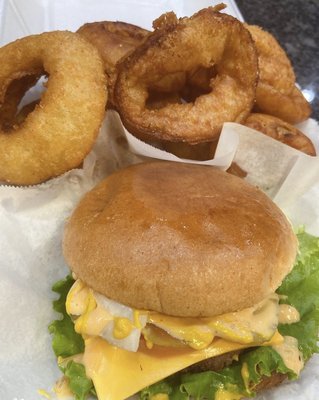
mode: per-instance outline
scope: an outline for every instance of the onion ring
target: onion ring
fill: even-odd
[[[188,18],[181,19],[175,24],[165,25],[153,33],[132,53],[118,64],[119,71],[115,89],[115,100],[124,125],[130,132],[143,139],[156,139],[197,143],[213,140],[220,132],[223,123],[227,121],[242,122],[248,115],[254,102],[255,90],[258,74],[256,53],[254,44],[249,33],[238,20],[228,15],[217,12],[212,8],[207,8]],[[215,65],[217,69],[217,76],[210,82],[211,92],[197,98],[194,103],[182,104],[171,104],[158,110],[148,110],[145,106],[148,95],[148,89],[166,75],[190,71],[198,67],[208,68]]]
[[[273,36],[258,26],[244,24],[249,31],[254,39],[258,54],[258,59],[260,76],[256,92],[256,109],[261,112],[275,116],[288,122],[293,124],[298,123],[308,118],[311,113],[311,107],[301,92],[295,85],[295,75],[291,64],[285,52]]]
[[[121,59],[126,56],[145,40],[146,37],[150,32],[138,26],[123,22],[118,21],[114,22],[110,21],[87,23],[80,27],[77,32],[83,36],[92,44],[97,48],[103,60],[105,72],[108,78],[107,83],[109,95],[108,101],[110,106],[114,108],[115,106],[113,99],[113,89],[117,74],[116,64]]]
[[[275,116],[291,124],[297,124],[309,118],[312,112],[311,107],[299,89],[295,85],[290,91],[289,95],[282,93],[279,90],[261,82],[257,85],[256,94],[256,106],[255,111],[261,112]]]
[[[42,96],[40,103],[26,118],[20,126],[7,132],[0,130],[0,179],[10,183],[26,185],[35,184],[61,174],[79,165],[92,147],[104,116],[107,94],[105,86],[105,78],[102,62],[96,49],[88,42],[79,35],[74,33],[57,31],[34,35],[23,38],[0,48],[0,105],[4,101],[7,88],[13,80],[28,75],[37,75],[44,70],[49,75],[46,92]]]
[[[251,128],[263,133],[270,137],[307,154],[313,156],[317,155],[315,149],[310,139],[306,136],[299,130],[293,126],[288,123],[277,118],[273,116],[257,113],[251,113],[245,122],[244,125]]]

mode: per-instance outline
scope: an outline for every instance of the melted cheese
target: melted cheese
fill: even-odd
[[[66,302],[66,309],[75,321],[75,330],[82,335],[101,336],[111,344],[132,351],[137,351],[142,330],[149,347],[153,344],[157,344],[176,347],[176,339],[183,345],[186,345],[194,349],[199,350],[206,348],[210,345],[216,336],[236,343],[258,345],[270,339],[276,330],[278,323],[278,295],[273,294],[255,306],[239,311],[208,318],[178,318],[154,312],[140,311],[121,304],[107,298],[89,288],[82,281],[77,280],[69,291]],[[171,336],[171,341],[156,329],[157,327]],[[144,329],[146,324],[151,329]]]
[[[85,340],[85,349],[83,360],[87,374],[93,381],[99,400],[122,400],[138,392],[145,387],[161,380],[197,362],[232,351],[246,349],[248,345],[229,342],[219,338],[214,339],[211,345],[204,349],[200,350],[194,350],[188,347],[182,348],[171,348],[158,346],[148,349],[144,342],[141,342],[140,346],[137,352],[131,352],[112,346],[100,337],[90,337]],[[282,338],[280,334],[276,333],[270,342],[265,343],[265,345],[274,345],[282,342]],[[220,399],[228,399],[226,397]]]
[[[202,321],[198,318],[181,318],[169,316],[157,313],[150,313],[149,320],[148,322],[166,331],[170,335],[174,338],[178,339],[190,346],[191,348],[199,350],[207,347],[214,339],[214,335],[211,329],[207,325],[199,323]]]
[[[205,320],[208,326],[214,331],[216,336],[222,337],[222,338],[240,343],[247,344],[251,343],[260,344],[272,337],[278,325],[278,303],[279,299],[277,294],[273,294],[256,305],[238,312],[229,313],[211,318]]]

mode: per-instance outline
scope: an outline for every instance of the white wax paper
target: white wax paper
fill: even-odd
[[[118,169],[130,164],[143,161],[144,157],[138,156],[129,151],[122,127],[115,112],[108,112],[96,145],[85,161],[82,169],[73,170],[63,176],[33,187],[21,188],[0,185],[0,311],[1,315],[0,330],[0,400],[30,400],[44,398],[36,391],[43,388],[50,393],[56,379],[60,376],[51,347],[47,326],[55,317],[52,308],[53,295],[50,289],[55,281],[65,276],[68,271],[62,256],[61,242],[64,223],[81,196],[107,175]],[[75,30],[85,22],[101,20],[122,20],[150,28],[152,20],[165,11],[174,10],[179,16],[188,15],[201,8],[218,3],[218,1],[128,0],[115,1],[89,0],[29,0],[0,0],[0,43],[4,44],[24,35],[56,29],[66,29]],[[226,124],[214,163],[218,158],[224,160],[218,164],[225,169],[232,158],[248,172],[247,179],[267,190],[284,209],[295,225],[304,224],[308,230],[319,235],[319,213],[318,208],[319,192],[317,159],[309,160],[290,152],[292,169],[282,167],[285,162],[278,143],[265,146],[277,152],[280,161],[276,164],[284,171],[274,179],[267,166],[266,160],[253,154],[250,158],[243,152],[250,140],[247,131],[233,124]],[[300,381],[284,385],[257,398],[265,400],[304,399],[316,400],[319,392],[319,357],[313,357],[303,372]],[[317,128],[315,122],[309,121],[302,126],[314,140],[318,152],[319,143],[315,133]],[[240,18],[236,5],[226,1],[229,5],[228,12]],[[267,138],[258,136],[261,146]],[[260,167],[264,167],[264,173],[260,174]]]

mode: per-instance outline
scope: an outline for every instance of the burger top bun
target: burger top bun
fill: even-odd
[[[64,254],[67,262],[76,275],[90,287],[111,299],[135,308],[158,311],[169,315],[190,317],[212,316],[245,308],[255,304],[276,290],[293,265],[297,249],[297,241],[290,224],[279,208],[262,192],[241,179],[209,166],[205,166],[157,161],[130,166],[108,177],[84,197],[67,223],[64,238]]]

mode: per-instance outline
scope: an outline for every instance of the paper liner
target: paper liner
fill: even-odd
[[[222,130],[214,158],[206,161],[197,161],[181,159],[172,154],[143,142],[132,135],[123,127],[123,131],[129,144],[130,150],[137,155],[147,157],[179,162],[197,163],[203,165],[211,165],[226,170],[234,162],[247,173],[246,180],[264,191],[286,212],[289,217],[294,218],[289,211],[296,202],[319,182],[319,157],[310,156],[277,141],[257,131],[235,123],[225,123]],[[310,119],[301,125],[302,130],[313,142],[319,154],[319,126],[315,120]]]
[[[238,145],[238,135],[233,131],[225,129],[222,133],[216,151],[214,158],[206,161],[198,161],[180,158],[171,153],[148,144],[140,140],[131,134],[124,128],[124,133],[127,139],[130,151],[139,156],[143,156],[149,158],[159,159],[168,161],[179,162],[203,165],[209,165],[217,167],[226,171],[229,168],[234,158]]]

